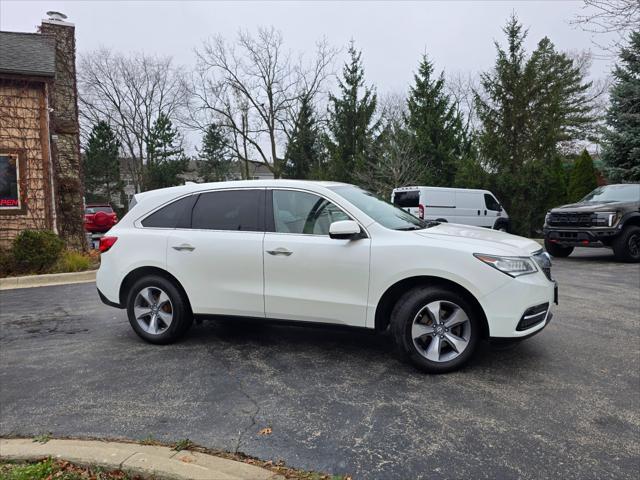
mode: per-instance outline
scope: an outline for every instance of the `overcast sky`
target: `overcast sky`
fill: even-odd
[[[363,53],[367,81],[376,85],[379,93],[406,92],[421,53],[427,52],[438,68],[450,73],[482,71],[491,68],[495,58],[494,40],[503,41],[501,29],[509,15],[514,11],[529,30],[527,47],[530,51],[543,36],[549,36],[560,50],[577,52],[593,48],[590,35],[568,23],[577,14],[582,12],[582,1],[534,1],[350,2],[328,1],[249,2],[107,1],[49,1],[1,0],[0,5],[0,30],[33,32],[49,9],[65,13],[76,26],[78,53],[105,46],[121,51],[140,51],[172,55],[178,64],[189,66],[194,63],[194,48],[210,35],[219,33],[229,38],[233,37],[240,28],[252,30],[261,25],[273,25],[283,33],[286,45],[295,51],[312,51],[316,40],[324,36],[336,47],[345,47],[352,37]],[[591,72],[594,79],[606,76],[610,69],[610,61],[595,60]],[[338,67],[344,58],[344,48]]]

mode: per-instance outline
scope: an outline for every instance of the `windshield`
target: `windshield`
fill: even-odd
[[[427,223],[399,208],[381,199],[369,192],[354,186],[329,187],[361,210],[378,223],[387,228],[397,230],[415,230],[427,227]]]
[[[627,202],[640,201],[640,184],[626,184],[624,185],[613,185],[598,187],[582,199],[580,203],[623,202]]]

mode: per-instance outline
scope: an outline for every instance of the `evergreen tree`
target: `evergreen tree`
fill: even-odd
[[[329,110],[327,147],[329,152],[329,174],[330,178],[337,181],[352,182],[356,172],[364,170],[372,155],[379,125],[373,118],[376,111],[377,97],[373,89],[364,85],[364,71],[361,59],[361,52],[356,50],[352,41],[348,51],[350,59],[343,67],[343,78],[338,80],[340,93],[338,97],[331,94],[329,98],[330,102]]]
[[[178,131],[173,126],[172,122],[166,115],[161,113],[153,124],[147,143],[146,186],[147,189],[155,189],[178,185],[182,182],[178,175],[186,171],[188,164],[188,160],[185,156],[181,143],[181,138]]]
[[[317,175],[320,169],[320,143],[319,132],[314,115],[313,108],[307,97],[303,97],[301,103],[295,128],[287,147],[285,155],[285,165],[284,174],[285,178],[304,179],[312,178]]]
[[[543,217],[551,202],[565,198],[562,184],[562,163],[559,146],[563,143],[585,138],[588,128],[593,122],[591,107],[586,94],[590,84],[585,82],[582,74],[573,61],[563,54],[558,53],[547,37],[541,40],[529,59],[523,46],[527,33],[514,15],[504,29],[507,39],[507,49],[496,44],[497,56],[495,68],[481,77],[482,93],[476,93],[475,100],[478,116],[482,126],[479,136],[480,157],[490,173],[493,187],[509,212],[516,232],[527,236],[533,233],[543,224]]]
[[[613,181],[636,182],[640,181],[640,29],[631,33],[629,45],[621,49],[620,60],[613,73],[615,82],[611,90],[611,101],[607,114],[607,123],[609,127],[605,133],[603,155],[603,160],[607,167],[607,172]]]
[[[591,156],[585,149],[576,160],[571,172],[568,193],[569,201],[574,202],[578,201],[597,187],[597,181],[596,174]]]
[[[197,162],[197,167],[198,175],[206,182],[211,182],[224,181],[230,173],[232,166],[231,156],[227,139],[224,134],[220,126],[212,123],[207,128],[202,141],[202,145]]]
[[[96,201],[101,200],[112,202],[115,195],[120,195],[123,185],[120,176],[119,149],[120,145],[113,130],[107,122],[99,121],[92,129],[85,149],[84,170],[84,183],[88,199]]]
[[[445,82],[443,73],[435,77],[433,65],[425,54],[419,66],[418,73],[414,75],[415,85],[411,87],[409,97],[407,102],[408,110],[407,124],[415,142],[415,150],[420,162],[425,168],[425,177],[421,180],[426,184],[436,186],[451,186],[454,182],[456,167],[463,153],[464,143],[464,134],[462,121],[455,102],[451,100],[445,89]]]

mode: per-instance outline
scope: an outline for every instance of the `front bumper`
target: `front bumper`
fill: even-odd
[[[526,338],[542,330],[549,322],[553,314],[557,300],[557,282],[548,279],[543,272],[539,271],[533,274],[516,278],[494,291],[479,299],[485,313],[489,329],[489,338]],[[540,312],[535,309],[548,304],[542,319],[535,318],[529,323],[523,322],[523,318]]]
[[[543,230],[545,239],[552,243],[564,246],[602,247],[607,245],[613,237],[619,233],[619,229],[615,228],[594,228],[588,229],[584,228],[580,229],[562,228],[555,228],[545,227]]]

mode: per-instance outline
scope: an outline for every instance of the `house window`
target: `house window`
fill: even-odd
[[[19,158],[17,154],[0,153],[0,210],[20,210],[22,207],[20,187],[21,174]]]

